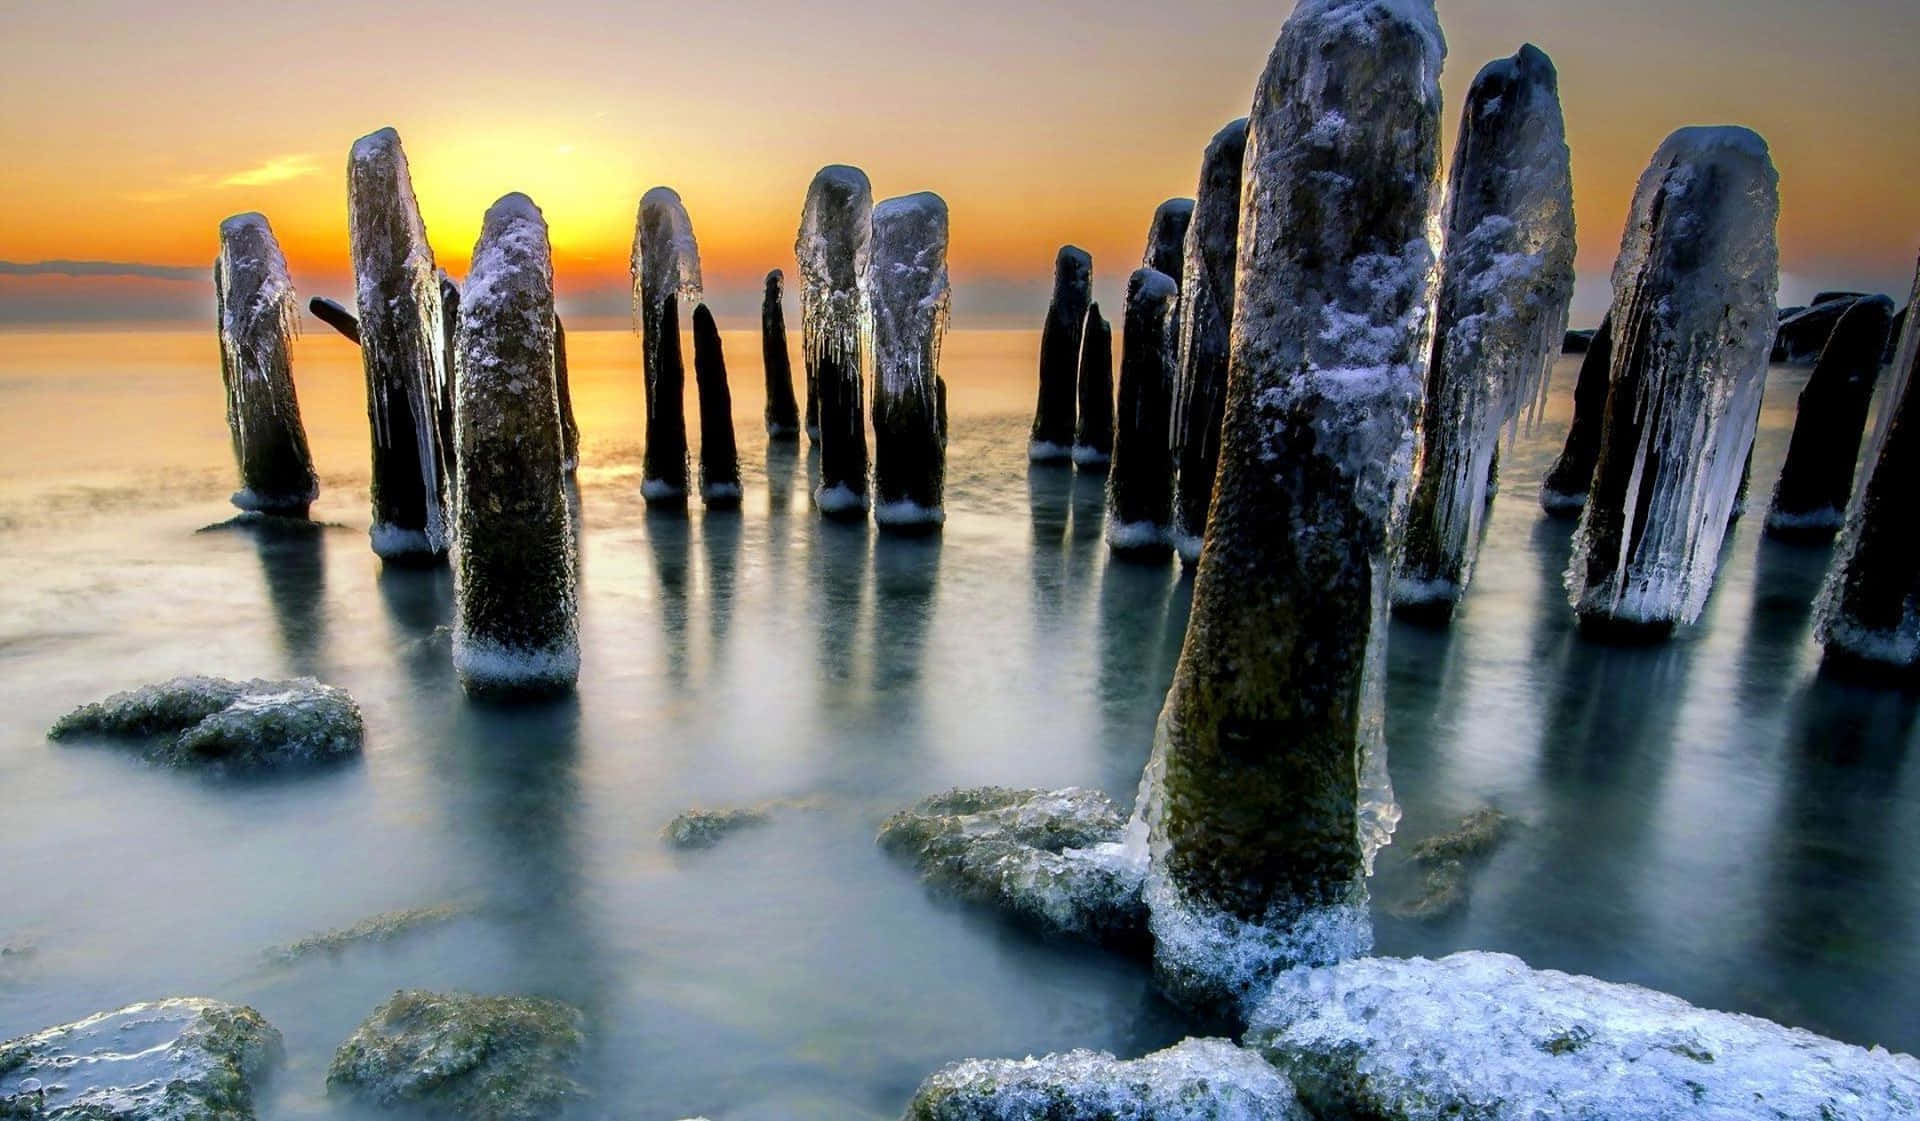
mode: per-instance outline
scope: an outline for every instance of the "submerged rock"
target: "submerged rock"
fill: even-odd
[[[1072,457],[1074,464],[1084,468],[1106,468],[1113,452],[1115,413],[1111,324],[1104,318],[1096,301],[1088,305],[1078,372],[1078,415]]]
[[[1795,421],[1785,460],[1765,521],[1766,531],[1775,537],[1825,539],[1840,529],[1853,491],[1855,467],[1894,312],[1892,300],[1880,296],[1856,301],[1838,321],[1798,400]]]
[[[1170,447],[1174,386],[1174,362],[1169,331],[1179,289],[1171,277],[1146,267],[1133,272],[1127,290],[1113,456],[1108,475],[1105,539],[1114,553],[1144,559],[1162,559],[1172,551],[1173,497],[1173,464]]]
[[[284,256],[264,216],[249,213],[227,218],[220,226],[221,251],[213,266],[222,369],[231,442],[241,477],[241,489],[232,495],[231,502],[243,511],[304,518],[319,490],[292,377],[291,343],[298,331],[298,306]]]
[[[1419,893],[1389,905],[1389,911],[1398,917],[1423,921],[1437,920],[1455,913],[1467,904],[1470,864],[1489,854],[1505,838],[1511,823],[1508,817],[1497,810],[1485,808],[1468,815],[1454,830],[1430,837],[1412,846],[1408,861],[1420,871]]]
[[[647,407],[642,492],[646,504],[670,510],[685,509],[689,478],[684,402],[685,375],[679,331],[679,310],[683,303],[698,304],[703,286],[699,253],[688,214],[678,194],[668,187],[654,187],[640,201],[630,264],[635,309],[642,335],[645,400]]]
[[[1128,949],[1142,948],[1145,913],[1139,894],[1142,867],[1122,843],[1126,820],[1103,793],[1079,787],[1052,791],[984,787],[956,789],[927,799],[885,821],[877,840],[884,850],[914,860],[926,884],[968,902],[996,907],[1042,932],[1069,934]]]
[[[949,209],[940,195],[925,192],[882,201],[872,210],[872,247],[867,282],[872,321],[875,520],[882,528],[907,533],[932,531],[944,523],[945,442],[938,388],[941,350],[948,324],[951,292],[947,262]]]
[[[0,1117],[25,1121],[252,1121],[255,1091],[282,1055],[282,1036],[253,1008],[202,998],[175,998],[129,1006],[0,1044]]]
[[[722,342],[712,314],[703,302],[694,309],[692,324],[695,349],[695,369],[702,439],[700,474],[701,496],[706,508],[712,510],[737,510],[743,498],[737,449],[732,424],[731,397]]]
[[[1573,412],[1564,448],[1542,481],[1540,503],[1549,516],[1576,517],[1585,506],[1595,464],[1598,459],[1611,374],[1612,323],[1610,315],[1604,318],[1585,350],[1575,386]]]
[[[217,766],[246,771],[331,761],[360,752],[364,731],[360,709],[345,691],[311,679],[235,681],[194,675],[119,693],[69,712],[51,727],[48,738],[62,740],[93,736],[148,740],[144,755],[156,762],[173,766]]]
[[[710,848],[728,836],[743,829],[767,824],[771,819],[770,813],[761,808],[746,807],[715,810],[694,809],[679,814],[661,830],[662,837],[672,847],[685,850]]]
[[[873,228],[871,187],[865,172],[846,165],[829,165],[817,172],[809,187],[795,248],[802,281],[801,304],[807,367],[817,406],[818,441],[821,453],[820,482],[814,494],[815,505],[827,518],[863,520],[870,505],[865,409],[862,397],[863,344],[870,324],[867,285]]]
[[[335,1052],[327,1073],[327,1090],[376,1106],[407,1109],[450,1121],[546,1121],[587,1092],[575,1079],[585,1039],[583,1014],[571,1006],[548,998],[496,997],[403,990],[376,1009]]]
[[[1078,375],[1084,325],[1091,300],[1091,255],[1074,245],[1063,246],[1056,255],[1052,295],[1040,340],[1038,399],[1030,434],[1029,457],[1032,462],[1060,462],[1070,458],[1075,435]]]
[[[783,304],[784,273],[776,268],[766,274],[762,307],[762,347],[765,388],[764,423],[768,437],[775,440],[797,440],[800,430],[799,408],[794,391]]]
[[[1435,960],[1370,958],[1285,974],[1255,1012],[1245,1040],[1288,1074],[1314,1115],[1416,1121],[1706,1121],[1894,1118],[1920,1112],[1920,1062],[1909,1056],[1855,1047],[1750,1016],[1702,1010],[1668,994],[1530,967],[1510,955],[1470,952]]]
[[[381,913],[344,928],[309,936],[268,950],[265,954],[270,961],[289,964],[323,954],[336,957],[348,948],[360,945],[388,943],[415,933],[441,926],[472,914],[473,908],[455,904],[440,904]]]
[[[948,1065],[925,1080],[907,1108],[906,1121],[1310,1121],[1286,1076],[1255,1053],[1222,1039],[1191,1039],[1135,1060],[1119,1060],[1109,1053],[1080,1050],[1020,1060],[969,1060]]]

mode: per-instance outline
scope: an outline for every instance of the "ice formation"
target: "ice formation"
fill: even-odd
[[[829,518],[864,519],[869,504],[865,409],[862,398],[863,340],[869,322],[866,290],[872,234],[872,193],[867,176],[857,168],[831,164],[818,172],[810,185],[795,246],[802,282],[802,329],[811,397],[816,403],[822,470],[814,504]]]
[[[1377,958],[1288,972],[1256,1010],[1245,1041],[1285,1072],[1314,1116],[1440,1121],[1471,1117],[1483,1121],[1782,1121],[1789,1119],[1890,1119],[1920,1112],[1920,1063],[1914,1057],[1855,1047],[1750,1016],[1702,1010],[1666,993],[1533,968],[1507,954],[1467,952],[1436,960]]]
[[[1879,668],[1910,674],[1920,666],[1920,554],[1912,546],[1913,495],[1920,486],[1920,392],[1913,387],[1920,370],[1920,321],[1909,315],[1904,325],[1889,384],[1866,460],[1865,475],[1848,510],[1847,523],[1828,574],[1819,609],[1819,634],[1828,663],[1860,669]],[[1917,268],[1913,295],[1920,300],[1920,272]]]
[[[567,1114],[588,1092],[575,1080],[586,1041],[585,1015],[571,1005],[543,997],[491,996],[406,990],[397,992],[371,1014],[335,1052],[325,1077],[329,1094],[350,1097],[368,1105],[463,1121],[542,1121]]]
[[[1172,445],[1175,472],[1174,543],[1184,563],[1193,565],[1199,558],[1217,468],[1224,408],[1238,232],[1241,174],[1247,135],[1246,118],[1230,122],[1211,139],[1203,157],[1195,206],[1183,249]]]
[[[155,762],[170,766],[252,771],[329,762],[361,752],[365,726],[358,706],[345,691],[311,679],[234,681],[215,677],[188,676],[115,694],[67,713],[49,729],[49,739],[62,740],[93,736],[141,741],[144,754]]]
[[[786,441],[797,440],[800,430],[798,404],[795,398],[783,307],[784,273],[776,268],[766,274],[761,316],[763,367],[766,381],[765,428],[770,439]]]
[[[308,306],[310,313],[358,347],[360,340],[358,318],[336,300],[317,296],[310,299]]]
[[[241,489],[232,495],[232,503],[241,510],[304,518],[319,491],[293,382],[290,344],[298,329],[298,306],[284,257],[265,217],[253,212],[227,218],[220,226],[221,251],[213,266],[222,371],[231,441],[241,478]]]
[[[921,193],[881,201],[872,211],[872,240],[867,282],[871,307],[874,354],[873,399],[875,518],[881,526],[898,530],[928,529],[944,523],[945,453],[936,385],[951,296],[947,265],[948,208],[937,194]]]
[[[438,273],[412,187],[408,165],[397,133],[388,127],[361,138],[352,147],[348,168],[350,241],[355,273],[361,355],[367,379],[369,419],[373,437],[371,543],[383,560],[436,561],[447,553],[451,529],[446,513],[448,477],[439,425],[439,406],[452,374],[445,361],[442,295]]]
[[[703,291],[699,255],[690,220],[678,194],[668,187],[655,187],[644,194],[640,202],[630,265],[635,313],[642,336],[647,413],[642,492],[649,505],[671,508],[685,508],[689,476],[684,404],[684,371],[679,334],[679,307],[698,302]]]
[[[551,253],[545,219],[527,196],[509,193],[488,209],[472,256],[459,330],[458,436],[462,476],[458,498],[453,665],[468,693],[542,693],[569,690],[577,679],[580,659],[576,617],[575,548],[566,496],[554,362],[554,322]]]
[[[1554,516],[1577,516],[1585,505],[1599,451],[1609,387],[1612,349],[1612,322],[1610,316],[1604,318],[1589,342],[1576,381],[1572,419],[1562,452],[1543,479],[1539,502],[1547,513]]]
[[[576,472],[579,462],[579,433],[571,399],[567,354],[566,334],[563,323],[556,313],[554,320],[554,365],[557,405],[562,428],[563,469],[570,474]]]
[[[712,314],[703,302],[694,309],[692,323],[695,352],[695,373],[700,412],[701,436],[700,484],[703,503],[710,510],[738,509],[743,495],[738,457],[732,423],[732,405],[721,338]]]
[[[1774,536],[1822,539],[1833,535],[1841,526],[1853,489],[1855,465],[1895,310],[1892,301],[1883,295],[1857,301],[1838,321],[1798,400],[1795,422],[1786,457],[1766,518],[1766,531]]]
[[[1078,374],[1078,418],[1072,455],[1074,463],[1080,467],[1105,469],[1113,454],[1115,417],[1112,342],[1112,329],[1096,302],[1089,303],[1083,335]]]
[[[443,470],[449,489],[448,500],[450,505],[455,500],[451,490],[456,487],[459,474],[456,443],[457,334],[461,293],[460,287],[443,268],[437,271],[442,310],[442,336],[441,340],[443,377],[436,387],[436,426],[443,463]]]
[[[1545,53],[1527,44],[1512,56],[1489,63],[1477,74],[1466,99],[1449,179],[1444,251],[1431,357],[1425,389],[1419,475],[1413,491],[1393,593],[1395,607],[1450,615],[1471,577],[1485,514],[1492,500],[1491,471],[1503,428],[1512,434],[1523,412],[1536,417],[1563,339],[1574,280],[1575,233],[1569,155],[1554,66]]]
[[[1020,1060],[968,1060],[947,1066],[926,1079],[907,1108],[906,1121],[1210,1121],[1311,1121],[1286,1077],[1257,1054],[1225,1039],[1191,1039],[1135,1060],[1120,1060],[1110,1053],[1079,1050]]]
[[[1707,598],[1756,425],[1770,346],[1776,326],[1778,180],[1765,141],[1749,129],[1730,127],[1683,127],[1661,144],[1636,191],[1613,276],[1611,384],[1598,460],[1566,577],[1570,599],[1584,627],[1656,635],[1697,618]]]
[[[1438,187],[1439,75],[1445,48],[1431,0],[1303,0],[1286,23],[1256,91],[1247,141],[1228,388],[1216,496],[1195,582],[1189,629],[1142,781],[1129,840],[1150,856],[1145,890],[1161,986],[1180,1002],[1228,1011],[1281,968],[1354,956],[1372,944],[1364,876],[1399,816],[1386,777],[1382,723],[1388,568],[1404,505],[1436,272],[1432,203]]]
[[[1171,277],[1148,267],[1133,272],[1127,291],[1113,453],[1107,482],[1106,541],[1114,552],[1155,559],[1171,552],[1172,466],[1169,442],[1173,396],[1173,360],[1170,318],[1178,298],[1178,287]]]
[[[1196,200],[1188,198],[1169,198],[1156,208],[1149,230],[1142,266],[1163,273],[1179,284],[1182,275],[1185,242],[1196,207]]]
[[[1052,296],[1040,341],[1038,398],[1029,443],[1029,458],[1035,462],[1057,462],[1069,459],[1074,441],[1078,366],[1086,317],[1091,298],[1091,257],[1083,249],[1070,245],[1061,247],[1056,256]]]

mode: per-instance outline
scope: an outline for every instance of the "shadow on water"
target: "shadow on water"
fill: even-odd
[[[709,512],[701,520],[700,531],[704,568],[705,590],[708,601],[710,660],[714,674],[720,674],[726,652],[728,631],[735,610],[735,590],[743,528],[742,519],[738,511]]]
[[[921,700],[921,684],[928,632],[934,617],[943,542],[939,534],[916,537],[899,537],[882,534],[875,539],[873,550],[875,601],[873,632],[873,687],[878,703],[887,710],[917,715]]]
[[[399,661],[410,679],[421,692],[448,687],[453,679],[450,627],[453,613],[453,577],[449,567],[407,567],[382,565],[375,578],[388,618]]]
[[[765,472],[768,485],[768,511],[770,518],[783,519],[791,512],[794,499],[794,482],[801,453],[797,441],[771,441],[767,445],[765,459]],[[809,457],[816,461],[818,457]]]
[[[328,678],[325,608],[326,576],[326,528],[315,524],[308,530],[275,531],[256,526],[249,530],[257,550],[268,595],[288,665],[295,675]]]
[[[1832,552],[1828,545],[1793,543],[1762,536],[1756,553],[1751,606],[1738,669],[1738,687],[1743,710],[1755,715],[1770,712],[1788,699],[1784,684],[1799,677],[1803,646],[1810,629],[1814,608]]]
[[[1104,561],[1105,475],[1074,469],[1067,497],[1069,520],[1067,533],[1064,582],[1060,598],[1063,617],[1076,620],[1085,618],[1086,604],[1097,583],[1098,570]]]
[[[659,591],[659,602],[668,680],[676,687],[685,686],[688,676],[689,647],[688,632],[691,524],[685,513],[650,511],[645,516],[646,533],[653,560]]]
[[[1096,639],[1101,758],[1112,762],[1116,783],[1125,788],[1129,771],[1135,780],[1150,751],[1156,723],[1171,677],[1172,662],[1166,657],[1170,598],[1176,585],[1185,582],[1174,567],[1165,563],[1152,565],[1110,562],[1104,566],[1099,591]]]
[[[828,711],[822,715],[829,721],[844,719],[862,692],[858,678],[858,650],[873,532],[868,522],[849,523],[816,518],[808,534],[810,598],[813,624],[820,647],[821,698]]]
[[[1071,499],[1075,476],[1071,468],[1052,464],[1031,464],[1027,470],[1031,539],[1030,567],[1034,614],[1039,629],[1044,633],[1055,632],[1062,625],[1062,596],[1067,581],[1064,545],[1070,521]]]

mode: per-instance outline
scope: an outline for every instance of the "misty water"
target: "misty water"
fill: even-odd
[[[367,434],[358,353],[319,328],[297,343],[295,373],[324,491],[313,516],[333,526],[303,539],[195,530],[230,517],[231,464],[212,329],[199,333],[0,334],[0,1039],[143,999],[193,994],[254,1004],[285,1034],[289,1058],[261,1102],[263,1118],[348,1117],[323,1091],[330,1052],[374,1006],[401,986],[553,995],[582,1006],[593,1031],[589,1081],[606,1113],[643,1118],[896,1117],[923,1076],[950,1059],[1092,1047],[1139,1055],[1192,1030],[1154,995],[1138,962],[1009,930],[992,916],[938,901],[872,844],[880,819],[926,794],[959,784],[1092,785],[1130,803],[1182,635],[1191,586],[1176,567],[1110,563],[1101,540],[1102,481],[1024,462],[1037,334],[956,331],[944,352],[954,414],[944,535],[905,541],[817,520],[806,498],[817,457],[765,449],[756,333],[727,332],[747,500],[739,515],[649,517],[640,501],[640,343],[624,331],[568,333],[581,430],[582,674],[576,698],[517,708],[468,702],[448,662],[449,575],[381,568],[367,546]],[[1388,685],[1390,765],[1406,817],[1375,881],[1378,950],[1396,955],[1487,948],[1897,1050],[1920,1051],[1920,768],[1912,767],[1916,699],[1819,677],[1810,611],[1830,550],[1760,540],[1760,519],[1806,371],[1773,369],[1754,464],[1754,511],[1731,534],[1704,621],[1653,648],[1603,647],[1576,636],[1561,584],[1573,524],[1542,516],[1534,492],[1564,433],[1576,360],[1559,363],[1548,419],[1506,454],[1480,566],[1450,629],[1393,624]],[[313,675],[351,691],[368,722],[365,759],[319,773],[241,781],[159,770],[111,746],[49,744],[44,729],[73,705],[192,671],[236,677]],[[1437,923],[1393,918],[1388,907],[1419,888],[1405,849],[1485,805],[1515,818],[1513,836],[1473,873],[1467,910]],[[269,948],[400,908],[443,904],[464,916],[394,941],[276,964]],[[773,801],[772,820],[703,851],[672,851],[658,833],[677,812]]]

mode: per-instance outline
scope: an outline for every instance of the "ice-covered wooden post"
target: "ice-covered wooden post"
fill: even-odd
[[[469,694],[547,693],[572,689],[579,672],[574,554],[562,463],[562,436],[555,379],[552,270],[547,228],[541,213],[525,195],[509,194],[488,209],[472,258],[458,332],[457,438],[460,443],[453,649],[454,668]]]
[[[1920,669],[1920,550],[1914,549],[1913,498],[1920,485],[1920,321],[1910,314],[1904,324],[1879,422],[1867,456],[1864,481],[1848,510],[1847,521],[1821,600],[1818,631],[1827,664],[1838,669],[1911,677]],[[1917,268],[1912,295],[1920,299],[1920,272]]]
[[[1611,377],[1600,450],[1567,577],[1569,596],[1584,629],[1638,638],[1657,637],[1697,618],[1707,599],[1756,425],[1776,316],[1778,181],[1765,141],[1749,129],[1730,127],[1683,127],[1664,141],[1637,187],[1613,276]]]
[[[454,500],[450,491],[456,487],[459,476],[455,415],[456,409],[457,330],[461,295],[460,287],[443,268],[437,272],[442,308],[442,380],[436,387],[436,426],[440,439],[444,473],[449,483],[449,505]]]
[[[1449,618],[1470,581],[1485,513],[1492,500],[1491,472],[1503,429],[1511,432],[1523,410],[1536,412],[1562,342],[1574,283],[1575,232],[1569,155],[1554,66],[1545,53],[1527,44],[1511,57],[1490,62],[1477,74],[1467,96],[1449,179],[1445,242],[1433,345],[1424,396],[1420,474],[1413,491],[1392,600],[1398,610]]]
[[[1105,540],[1115,553],[1142,559],[1162,559],[1171,552],[1172,487],[1170,433],[1174,375],[1169,321],[1179,293],[1171,276],[1143,266],[1130,276],[1126,299],[1113,457],[1108,477]]]
[[[1787,454],[1766,518],[1766,533],[1778,537],[1819,540],[1830,537],[1841,528],[1853,489],[1855,465],[1894,313],[1893,301],[1882,295],[1856,301],[1839,319],[1800,396]]]
[[[784,273],[776,268],[766,273],[761,316],[763,365],[766,390],[764,422],[768,438],[783,441],[796,441],[800,431],[800,419],[794,390],[783,308]]]
[[[369,421],[372,432],[372,548],[381,558],[398,562],[427,563],[445,558],[451,530],[446,514],[447,470],[439,423],[441,394],[447,378],[441,287],[398,134],[389,127],[359,139],[351,150],[348,168],[350,242],[355,274],[361,354],[367,380]]]
[[[1078,416],[1072,453],[1073,463],[1082,468],[1106,468],[1113,453],[1115,415],[1112,343],[1112,329],[1096,302],[1089,303],[1083,335],[1078,374]]]
[[[867,312],[865,287],[872,228],[872,194],[866,173],[846,165],[831,165],[818,171],[809,188],[795,248],[802,279],[803,339],[812,379],[817,385],[821,481],[813,500],[823,515],[836,519],[863,520],[870,505],[865,411],[862,396],[863,336]]]
[[[315,317],[357,346],[360,341],[358,318],[336,300],[317,296],[310,299],[308,309]]]
[[[579,434],[572,404],[568,371],[566,335],[563,323],[556,313],[554,324],[554,357],[557,403],[562,426],[563,469],[570,475],[577,470],[579,458]]]
[[[222,372],[231,440],[242,485],[230,498],[239,509],[304,519],[319,490],[292,378],[290,343],[298,329],[298,305],[284,256],[264,215],[247,212],[226,219],[220,225],[220,253],[213,266]]]
[[[874,480],[877,493],[874,516],[880,527],[898,532],[926,532],[944,523],[945,448],[941,427],[938,384],[939,357],[949,315],[950,289],[947,265],[948,208],[937,194],[920,193],[882,201],[872,210],[872,247],[867,284],[871,307],[874,348],[873,413],[875,443]]]
[[[1160,272],[1179,284],[1181,279],[1184,259],[1185,242],[1196,205],[1196,200],[1188,198],[1171,198],[1164,201],[1157,207],[1150,225],[1142,266]]]
[[[679,195],[668,187],[654,187],[641,198],[630,265],[636,311],[642,335],[646,406],[646,445],[643,453],[642,494],[647,505],[666,510],[685,510],[689,479],[684,400],[684,366],[681,359],[678,312],[680,304],[699,301],[702,290],[700,258],[691,223]]]
[[[1172,442],[1175,474],[1174,544],[1184,563],[1198,562],[1217,468],[1227,375],[1238,231],[1241,177],[1248,123],[1245,117],[1227,124],[1212,138],[1204,154],[1194,208],[1183,251]]]
[[[1610,381],[1612,346],[1612,321],[1610,315],[1603,319],[1590,341],[1577,376],[1571,422],[1562,452],[1543,479],[1539,502],[1548,514],[1557,517],[1575,517],[1584,508],[1598,454]]]
[[[1361,954],[1372,944],[1364,876],[1398,815],[1386,779],[1381,724],[1389,568],[1413,452],[1414,412],[1421,388],[1436,265],[1428,217],[1437,186],[1442,38],[1431,0],[1303,0],[1285,25],[1256,92],[1248,135],[1228,388],[1217,491],[1194,585],[1192,615],[1136,810],[1135,834],[1149,854],[1145,889],[1158,976],[1175,999],[1216,1008],[1246,996],[1280,968]]]
[[[701,436],[701,459],[700,476],[702,501],[708,510],[738,510],[743,497],[737,451],[732,424],[731,399],[723,349],[716,322],[704,302],[695,308],[692,319],[695,354],[695,372],[700,414]]]
[[[1091,257],[1083,250],[1071,245],[1061,247],[1056,256],[1052,296],[1040,340],[1038,401],[1030,434],[1029,457],[1034,462],[1058,462],[1070,459],[1075,433],[1075,413],[1078,392],[1077,377],[1085,318],[1091,299]]]

